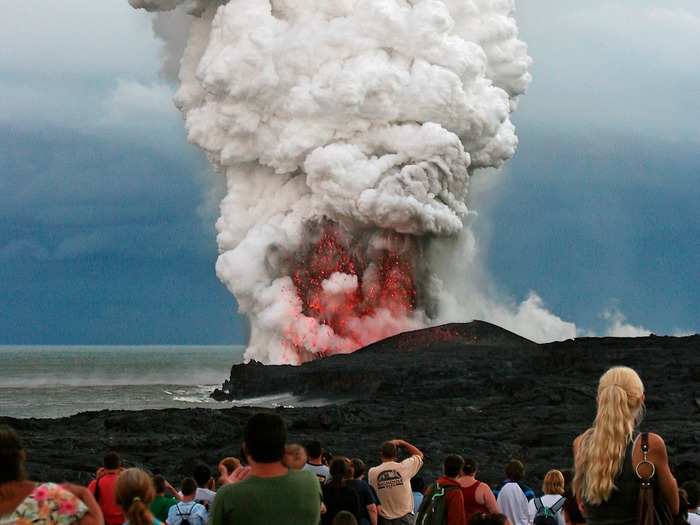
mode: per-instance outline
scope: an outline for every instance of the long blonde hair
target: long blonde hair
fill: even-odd
[[[626,448],[633,439],[634,431],[643,415],[644,386],[639,376],[633,369],[626,367],[613,367],[603,374],[600,379],[597,396],[597,414],[592,427],[587,430],[579,437],[577,451],[575,457],[575,469],[574,488],[577,494],[590,504],[597,505],[608,500],[612,491],[615,487],[614,481],[622,468]]]
[[[155,498],[155,490],[151,479],[146,472],[137,468],[130,468],[123,471],[119,476],[117,480],[115,492],[116,500],[124,512],[130,525],[152,525],[153,521],[153,517],[149,510],[149,506]]]

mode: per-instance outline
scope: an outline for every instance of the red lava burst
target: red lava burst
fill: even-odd
[[[378,309],[386,309],[395,317],[405,317],[416,308],[416,293],[412,256],[415,252],[412,239],[394,234],[387,234],[380,249],[361,246],[361,241],[350,239],[334,224],[324,224],[316,241],[310,245],[307,251],[295,259],[292,279],[303,305],[303,314],[331,327],[338,336],[354,338],[346,326],[350,320],[373,315]],[[340,273],[352,279],[356,279],[357,285],[329,299],[329,295],[323,284],[335,273]],[[363,346],[358,340],[357,347]]]

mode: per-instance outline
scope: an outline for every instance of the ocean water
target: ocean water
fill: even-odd
[[[228,378],[231,365],[242,362],[244,347],[240,346],[0,346],[0,415],[22,418],[37,417],[41,418],[66,416],[89,410],[117,409],[138,410],[147,408],[226,407],[234,403],[220,403],[209,398],[210,392]],[[239,404],[276,404],[273,400],[251,400]]]

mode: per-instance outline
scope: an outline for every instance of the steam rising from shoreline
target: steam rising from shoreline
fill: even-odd
[[[526,45],[518,39],[511,0],[305,0],[229,0],[130,0],[132,6],[152,11],[175,11],[155,17],[154,30],[166,43],[164,75],[173,77],[179,57],[179,87],[174,101],[184,115],[189,141],[201,147],[227,183],[217,225],[219,251],[216,273],[234,295],[252,327],[246,358],[269,363],[298,363],[331,353],[348,352],[397,332],[429,325],[449,318],[482,317],[539,340],[574,336],[576,328],[546,311],[536,294],[519,306],[502,305],[484,292],[468,263],[475,258],[471,233],[464,224],[472,212],[467,206],[470,175],[479,168],[498,168],[514,155],[518,142],[510,116],[530,80]]]

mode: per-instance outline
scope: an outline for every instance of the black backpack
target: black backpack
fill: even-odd
[[[186,514],[181,513],[180,507],[179,506],[179,502],[176,506],[176,510],[178,514],[181,518],[180,525],[193,525],[189,519],[191,514],[192,514],[193,510],[198,503],[197,503],[193,501],[193,503]]]
[[[446,494],[453,490],[460,490],[460,487],[450,486],[445,487],[435,483],[427,490],[419,509],[414,525],[442,525],[447,523],[446,518]]]
[[[536,510],[536,513],[533,521],[533,525],[558,525],[557,514],[563,506],[567,498],[562,497],[550,507],[545,506],[542,502],[541,498],[534,498],[534,502]]]

